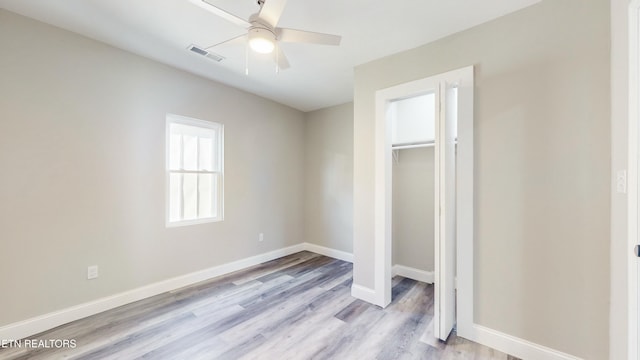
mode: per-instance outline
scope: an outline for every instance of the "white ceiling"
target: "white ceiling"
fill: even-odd
[[[245,90],[304,111],[308,111],[351,101],[353,96],[353,68],[358,65],[424,44],[488,21],[533,4],[540,0],[332,0],[289,0],[277,26],[342,35],[342,42],[339,47],[293,43],[285,43],[281,45],[292,67],[276,75],[272,60],[250,52],[249,64],[250,74],[245,76],[245,47],[239,45],[215,47],[212,51],[227,58],[219,63],[187,51],[190,44],[206,47],[244,33],[242,29],[185,0],[0,0],[0,7],[89,37],[207,78]],[[245,19],[260,9],[254,0],[209,0],[222,8]]]

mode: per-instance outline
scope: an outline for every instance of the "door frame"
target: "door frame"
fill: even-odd
[[[458,117],[457,179],[456,214],[457,251],[456,255],[457,271],[457,314],[458,334],[464,337],[472,331],[473,317],[473,254],[474,232],[474,163],[473,107],[474,71],[473,65],[441,74],[409,82],[377,91],[376,96],[374,153],[374,199],[374,303],[382,307],[387,306],[391,301],[392,202],[392,165],[391,142],[391,124],[387,115],[389,102],[422,94],[437,88],[440,82],[458,83],[459,112]]]
[[[628,359],[640,359],[639,343],[638,338],[640,334],[639,308],[640,304],[639,293],[638,259],[633,252],[633,248],[639,243],[640,217],[639,204],[640,184],[638,178],[639,174],[638,164],[640,160],[639,149],[640,135],[639,131],[640,109],[640,0],[634,0],[629,5],[629,80],[628,157],[627,182],[628,199],[628,228],[627,253],[626,257],[628,276]]]

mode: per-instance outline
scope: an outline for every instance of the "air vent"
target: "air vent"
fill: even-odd
[[[215,61],[218,62],[222,61],[225,58],[220,55],[210,52],[206,55],[206,57]]]
[[[189,50],[198,54],[201,55],[205,56],[208,55],[208,51],[205,50],[200,48],[195,45],[190,45],[189,48]]]
[[[192,44],[187,49],[195,53],[206,57],[217,62],[221,61],[225,58],[221,56],[203,49],[201,47]]]

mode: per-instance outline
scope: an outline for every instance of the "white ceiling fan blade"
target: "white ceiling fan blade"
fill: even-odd
[[[249,22],[226,11],[221,9],[205,0],[189,0],[194,4],[222,18],[228,21],[244,28],[248,28],[252,26]]]
[[[277,46],[276,62],[279,70],[283,70],[287,69],[291,66],[290,65],[287,58],[282,50],[281,46]]]
[[[229,45],[244,44],[246,41],[247,34],[243,34],[232,38],[215,44],[205,48],[205,50],[208,50],[221,45],[226,44],[224,45]]]
[[[264,4],[263,4],[259,13],[258,17],[269,25],[275,28],[281,16],[285,6],[287,0],[265,0]]]
[[[327,45],[339,45],[341,41],[341,36],[334,35],[321,33],[318,33],[300,30],[283,28],[276,28],[277,39],[283,42],[290,42],[309,43]]]

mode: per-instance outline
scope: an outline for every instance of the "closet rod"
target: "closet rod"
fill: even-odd
[[[432,140],[427,142],[422,143],[418,143],[401,145],[392,145],[392,150],[398,150],[415,148],[430,147],[435,145],[435,142],[436,141]],[[454,139],[454,143],[457,144],[457,139],[458,138]]]
[[[402,145],[392,146],[392,150],[398,150],[415,148],[430,147],[435,145],[435,144],[432,140],[431,142],[418,144],[414,144]]]

